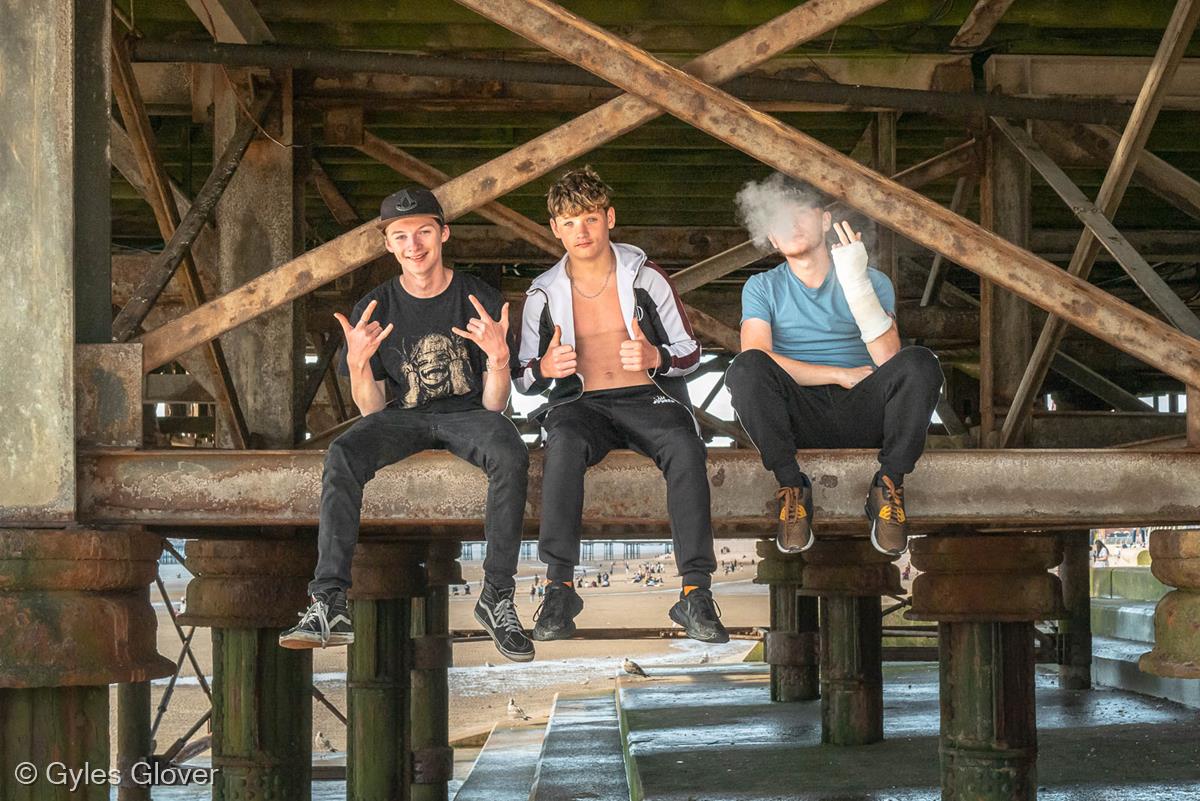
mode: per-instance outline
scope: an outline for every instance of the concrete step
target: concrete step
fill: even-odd
[[[1116,688],[1156,698],[1165,699],[1194,708],[1200,709],[1200,680],[1163,678],[1139,671],[1138,664],[1141,655],[1153,648],[1152,642],[1140,642],[1093,635],[1093,648],[1092,680],[1095,685]]]
[[[529,801],[629,801],[630,795],[626,774],[623,746],[614,692],[595,694],[560,694],[556,699],[543,743],[532,788],[528,795]]]
[[[532,725],[522,722],[506,722],[496,724],[479,754],[469,775],[453,798],[457,801],[528,801],[546,730],[545,725]]]
[[[1123,599],[1095,598],[1091,602],[1091,628],[1094,636],[1108,637],[1150,644],[1154,643],[1154,615],[1155,603],[1144,601],[1131,601]]]
[[[1092,598],[1119,598],[1134,601],[1156,602],[1172,588],[1162,584],[1152,575],[1150,567],[1121,566],[1123,567],[1095,567],[1091,569]]]
[[[891,664],[884,666],[885,741],[865,747],[838,747],[821,744],[820,701],[780,704],[769,701],[769,674],[763,666],[700,666],[652,669],[648,678],[622,678],[617,688],[635,801],[782,801],[940,801],[938,672],[936,665]],[[1043,801],[1091,801],[1098,798],[1200,800],[1200,738],[1194,737],[1195,712],[1178,705],[1116,690],[1069,691],[1058,689],[1055,671],[1039,669],[1037,679],[1039,739],[1038,796]]]

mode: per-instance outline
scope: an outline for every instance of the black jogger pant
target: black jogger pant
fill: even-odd
[[[629,448],[653,459],[667,481],[667,502],[677,567],[684,584],[708,587],[716,567],[710,513],[710,494],[706,466],[706,449],[695,428],[691,412],[653,386],[594,391],[550,410],[543,422],[546,434],[539,547],[539,556],[546,565],[549,581],[571,581],[579,560],[585,469],[601,461],[612,449]]]
[[[798,449],[879,448],[879,461],[884,472],[890,475],[909,474],[924,451],[927,430],[944,380],[936,354],[924,347],[912,346],[903,349],[850,390],[836,385],[800,386],[763,350],[748,350],[736,356],[725,377],[732,396],[732,403],[742,425],[759,450],[765,467],[773,471],[795,460]]]
[[[336,588],[347,589],[351,586],[351,563],[358,536],[364,485],[382,468],[426,449],[444,449],[484,470],[489,479],[484,528],[488,548],[483,568],[487,581],[501,588],[514,587],[526,497],[529,458],[527,447],[512,422],[503,415],[483,409],[448,413],[422,413],[389,406],[360,420],[331,443],[324,463],[318,540],[319,556],[315,577],[309,586],[309,594]]]

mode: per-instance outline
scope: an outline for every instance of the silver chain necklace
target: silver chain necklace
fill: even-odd
[[[574,291],[578,293],[583,297],[587,299],[594,299],[602,294],[607,289],[612,273],[616,270],[611,270],[606,274],[604,282],[600,289],[594,294],[590,295],[586,293],[577,285],[570,269],[568,267],[566,270],[570,282]]]

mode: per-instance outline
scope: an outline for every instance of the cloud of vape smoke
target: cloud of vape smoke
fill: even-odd
[[[814,188],[779,173],[774,173],[763,180],[745,184],[735,197],[735,202],[739,220],[749,233],[751,238],[759,248],[767,249],[771,247],[767,238],[776,232],[785,233],[791,229],[793,212],[796,206],[824,206],[825,197]]]

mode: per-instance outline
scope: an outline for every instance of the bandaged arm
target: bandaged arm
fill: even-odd
[[[851,312],[860,331],[861,339],[868,344],[884,334],[892,327],[893,319],[883,308],[872,284],[868,271],[868,258],[864,244],[860,241],[855,241],[847,245],[835,248],[831,252],[837,279],[842,288]]]

